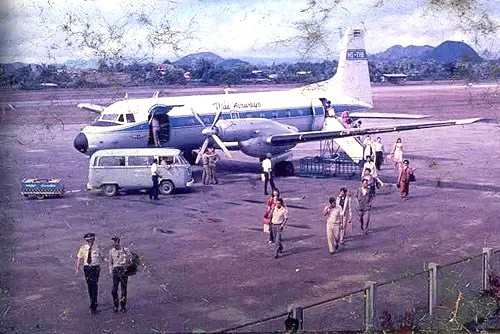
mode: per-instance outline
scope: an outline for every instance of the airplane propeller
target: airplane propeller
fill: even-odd
[[[207,137],[204,141],[198,153],[196,158],[195,163],[198,164],[203,154],[207,148],[209,144],[211,137],[223,151],[228,158],[232,158],[232,156],[227,148],[224,144],[222,140],[218,136],[218,129],[216,126],[216,124],[219,120],[222,114],[222,110],[218,110],[212,123],[209,127],[206,125],[198,114],[191,108],[192,113],[197,120],[204,128],[201,133]]]

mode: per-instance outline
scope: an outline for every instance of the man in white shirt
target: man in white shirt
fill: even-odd
[[[276,243],[275,258],[278,258],[279,253],[283,252],[282,237],[282,232],[288,220],[288,211],[284,204],[283,199],[278,198],[274,209],[272,215],[270,227],[270,235],[271,243]]]
[[[159,185],[158,181],[159,177],[158,168],[158,164],[157,159],[154,159],[153,162],[150,167],[152,180],[152,187],[149,192],[149,196],[150,200],[159,200],[158,196],[159,192]]]
[[[83,261],[84,266],[83,267],[90,300],[90,310],[92,314],[98,313],[97,312],[98,284],[100,269],[100,265],[102,260],[102,256],[99,247],[95,243],[95,233],[88,233],[83,236],[87,243],[81,246],[78,251],[75,266],[75,273],[79,272],[80,265]]]
[[[262,162],[262,168],[264,176],[264,183],[265,181],[264,187],[264,191],[265,195],[268,195],[267,187],[269,182],[272,192],[275,188],[275,185],[273,180],[272,171],[272,167],[271,154],[267,153],[265,158]]]
[[[375,154],[375,165],[377,170],[380,170],[384,159],[384,146],[383,146],[381,137],[377,137],[377,138],[373,146],[374,146]]]

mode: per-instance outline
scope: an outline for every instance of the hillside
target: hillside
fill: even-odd
[[[467,44],[463,42],[455,41],[445,41],[431,51],[422,56],[424,60],[431,59],[443,63],[453,63],[458,61],[462,61],[479,62],[483,60],[477,53],[474,49],[473,49]]]
[[[420,58],[425,54],[433,50],[434,48],[428,45],[420,46],[411,45],[406,47],[400,45],[396,45],[387,49],[386,51],[375,54],[370,58],[381,61],[393,61],[398,60],[404,58]]]
[[[214,53],[210,52],[198,52],[200,53],[196,53],[190,54],[181,58],[174,62],[172,63],[178,66],[192,67],[197,63],[202,60],[205,60],[212,63],[217,64],[223,61],[224,59]]]

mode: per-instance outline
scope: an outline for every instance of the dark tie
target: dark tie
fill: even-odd
[[[91,250],[92,252],[92,246],[90,246],[89,249],[87,259],[87,264],[90,265],[92,261]]]

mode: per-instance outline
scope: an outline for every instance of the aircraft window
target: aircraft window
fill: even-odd
[[[123,123],[124,121],[124,116],[122,113],[118,118],[118,122],[119,122]]]
[[[174,162],[174,157],[172,156],[164,156],[159,158],[160,162],[160,165],[165,166],[172,165]]]
[[[100,119],[102,121],[110,121],[112,122],[117,120],[118,116],[118,114],[102,114],[102,115]]]
[[[126,117],[127,123],[133,123],[135,122],[135,118],[133,114],[126,114]]]
[[[152,164],[153,158],[152,156],[129,156],[128,161],[128,166],[149,166]]]
[[[113,166],[125,166],[125,157],[121,156],[104,156],[99,159],[99,166],[104,166],[108,167]]]

